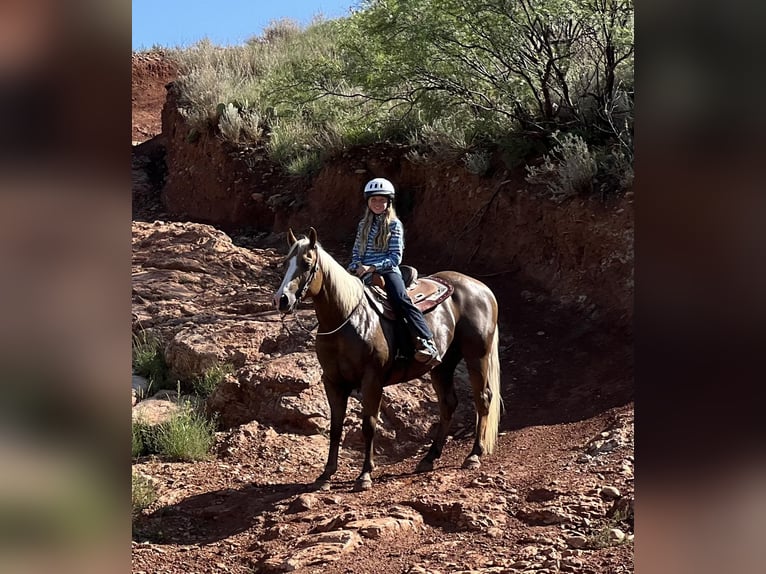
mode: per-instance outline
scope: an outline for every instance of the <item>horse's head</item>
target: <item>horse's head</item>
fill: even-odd
[[[308,238],[297,239],[290,228],[287,235],[289,251],[283,263],[285,273],[282,282],[273,299],[274,306],[282,313],[292,312],[297,304],[307,295],[313,296],[316,292],[316,285],[312,290],[312,286],[317,278],[318,259],[317,231],[312,226]]]

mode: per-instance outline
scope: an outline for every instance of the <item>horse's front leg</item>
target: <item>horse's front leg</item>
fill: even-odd
[[[362,429],[365,442],[365,456],[363,466],[360,474],[356,482],[356,490],[369,490],[372,486],[371,474],[374,468],[374,460],[373,445],[382,395],[383,388],[377,381],[373,382],[365,381],[362,385]]]
[[[330,381],[323,377],[323,382],[331,412],[330,431],[330,444],[327,462],[323,473],[316,479],[316,483],[325,488],[329,488],[329,481],[332,476],[337,470],[339,449],[349,394]]]

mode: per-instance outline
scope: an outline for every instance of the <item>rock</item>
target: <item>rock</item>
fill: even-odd
[[[331,532],[307,535],[299,538],[296,544],[297,549],[288,553],[269,558],[259,565],[262,567],[259,571],[272,572],[289,572],[302,569],[308,566],[318,566],[336,561],[346,554],[352,551],[361,543],[361,539],[357,533],[349,530],[340,530]]]
[[[535,546],[524,546],[519,552],[520,557],[524,559],[529,559],[534,557],[538,555],[539,549]]]
[[[212,326],[191,324],[190,326],[178,332],[168,344],[165,350],[165,360],[172,373],[182,380],[190,380],[217,365],[228,363],[241,366],[245,362],[236,356],[232,356],[219,346],[218,340],[215,334],[216,328]]]
[[[345,528],[356,530],[364,537],[374,539],[380,538],[382,535],[394,532],[404,532],[413,530],[423,525],[423,519],[421,515],[408,509],[402,509],[399,513],[399,517],[390,516],[352,521],[346,524]],[[405,518],[400,516],[408,516]]]
[[[607,517],[619,520],[624,522],[632,527],[634,523],[634,501],[633,497],[623,497],[614,501],[611,507],[607,510],[606,515]]]
[[[541,509],[522,509],[517,512],[517,518],[525,522],[530,525],[546,525],[567,523],[571,522],[571,517],[560,507],[552,506]]]
[[[599,493],[602,498],[609,500],[617,499],[621,496],[620,492],[616,487],[612,486],[606,486],[601,489]]]
[[[571,547],[576,549],[585,548],[588,544],[588,539],[584,536],[577,535],[571,536],[565,539],[566,544]]]
[[[288,508],[287,513],[294,513],[303,512],[309,510],[314,507],[317,501],[316,497],[310,494],[303,494],[294,499]]]
[[[625,539],[626,535],[621,529],[617,528],[611,528],[608,533],[609,540],[615,542],[621,542]]]
[[[215,389],[207,401],[207,406],[210,411],[217,414],[221,425],[225,427],[232,427],[255,420],[262,424],[272,425],[277,428],[307,434],[315,434],[326,431],[329,427],[329,410],[323,388],[320,383],[321,373],[316,356],[312,353],[294,353],[287,357],[279,357],[254,369],[242,369],[236,378],[227,378]]]
[[[180,411],[182,407],[177,399],[157,398],[153,397],[142,401],[135,405],[132,410],[132,418],[133,422],[139,422],[152,426],[162,424],[168,421],[172,416]]]

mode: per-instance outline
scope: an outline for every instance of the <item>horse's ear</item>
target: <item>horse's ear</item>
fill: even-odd
[[[292,247],[297,241],[297,239],[293,233],[291,228],[289,228],[288,231],[287,237],[288,247]]]
[[[317,241],[317,234],[316,230],[312,227],[310,227],[309,239],[310,241],[310,248],[312,248],[316,245]]]

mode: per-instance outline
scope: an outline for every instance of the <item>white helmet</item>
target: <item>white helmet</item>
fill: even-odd
[[[389,180],[382,178],[376,178],[369,181],[364,188],[364,195],[365,199],[378,195],[382,195],[393,199],[395,195],[395,189],[393,185]]]

